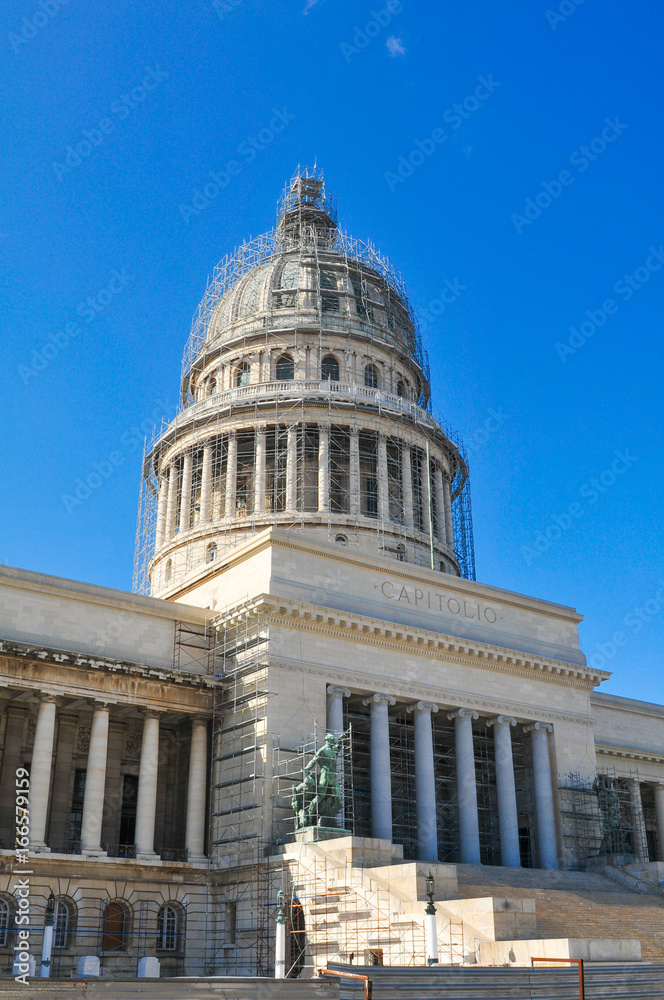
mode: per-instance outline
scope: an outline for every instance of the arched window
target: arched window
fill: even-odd
[[[235,376],[235,383],[237,387],[246,386],[250,384],[250,375],[251,371],[250,366],[247,362],[244,362],[238,366]]]
[[[321,365],[321,380],[339,381],[340,373],[339,364],[335,357],[331,355],[328,355],[323,358]]]
[[[282,355],[277,359],[275,371],[277,380],[279,381],[294,380],[294,360],[288,355]]]
[[[167,562],[165,572],[165,581],[166,583],[170,582],[172,575],[172,561],[170,558]]]
[[[56,949],[66,949],[72,946],[76,927],[77,909],[76,905],[73,900],[63,897],[56,898],[54,914],[54,935],[53,944]]]
[[[14,906],[13,901],[3,896],[0,899],[0,948],[9,948],[11,941],[11,935],[14,928]]]
[[[364,370],[364,382],[365,386],[373,388],[378,388],[379,384],[378,376],[378,372],[375,366],[369,363]]]
[[[160,951],[177,952],[181,951],[181,945],[184,929],[184,913],[182,907],[176,903],[163,904],[158,913],[156,950]]]
[[[217,389],[217,385],[216,378],[211,377],[208,382],[208,388],[207,392],[208,396],[215,394]]]
[[[211,542],[206,549],[206,563],[211,563],[215,561],[217,557],[217,545],[215,542]]]
[[[401,380],[398,380],[396,389],[398,397],[407,398],[407,392],[405,383]]]
[[[104,915],[102,950],[109,952],[126,950],[129,930],[129,907],[123,900],[113,900],[107,904]]]

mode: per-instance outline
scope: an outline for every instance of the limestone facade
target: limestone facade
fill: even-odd
[[[374,249],[337,232],[334,209],[320,176],[300,175],[286,192],[278,228],[220,265],[201,305],[185,358],[181,411],[150,447],[144,469],[141,587],[150,581],[151,595],[130,594],[0,566],[0,972],[11,973],[20,864],[15,856],[17,775],[29,778],[32,914],[40,929],[49,891],[56,896],[55,974],[67,975],[85,955],[99,957],[105,975],[135,974],[142,959],[158,957],[164,974],[269,973],[274,967],[271,926],[278,887],[288,888],[290,968],[298,972],[317,957],[350,954],[313,933],[316,894],[338,888],[343,921],[355,907],[355,948],[367,953],[386,936],[393,961],[424,948],[421,917],[425,868],[435,871],[439,899],[448,902],[445,934],[464,921],[487,942],[535,933],[534,912],[523,900],[501,925],[498,903],[459,900],[457,865],[488,865],[508,871],[578,869],[609,855],[642,867],[664,860],[664,708],[596,692],[609,675],[588,665],[579,644],[577,611],[474,581],[467,466],[460,443],[430,415],[426,358],[402,284],[393,266]],[[340,738],[341,836],[337,845],[312,828],[293,834],[293,791],[327,732]]]

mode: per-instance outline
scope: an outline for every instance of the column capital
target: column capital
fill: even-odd
[[[368,706],[373,703],[375,704],[386,703],[391,706],[396,705],[396,698],[390,695],[382,693],[376,693],[363,699],[363,705]]]
[[[208,717],[199,714],[195,714],[190,717],[192,726],[198,724],[202,724],[207,726],[208,722]]]
[[[51,703],[56,704],[58,700],[58,696],[53,693],[43,692],[38,695],[38,701],[41,703]]]
[[[448,720],[452,720],[456,718],[463,718],[468,717],[475,721],[479,718],[479,714],[474,710],[467,708],[461,708],[447,713]]]
[[[88,701],[88,704],[94,711],[99,710],[103,710],[110,711],[111,707],[116,706],[116,702],[107,700],[102,698],[93,698]]]
[[[336,685],[327,685],[327,694],[333,695],[336,694],[340,694],[344,698],[348,698],[352,695],[350,689],[344,686]]]
[[[423,712],[427,711],[436,714],[439,710],[438,705],[432,702],[424,701],[419,701],[407,706],[407,712],[409,713],[417,711]]]
[[[147,707],[141,707],[140,711],[144,718],[155,718],[160,719],[164,714],[164,710],[160,709],[156,709]]]
[[[494,718],[486,720],[486,725],[490,727],[495,725],[500,726],[506,725],[509,727],[516,726],[516,719],[505,715],[500,715]]]
[[[524,732],[528,732],[545,731],[549,733],[553,731],[553,725],[548,723],[540,722],[538,721],[524,726]]]

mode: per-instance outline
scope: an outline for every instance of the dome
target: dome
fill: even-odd
[[[321,178],[295,176],[280,203],[278,226],[272,231],[246,243],[218,265],[196,317],[184,359],[183,399],[191,398],[192,375],[203,369],[210,353],[241,338],[247,338],[259,331],[311,328],[376,341],[409,357],[420,368],[425,382],[428,374],[427,358],[422,349],[415,317],[399,273],[392,263],[372,245],[349,236],[337,229],[335,205]]]
[[[171,596],[213,573],[239,543],[265,528],[302,533],[316,543],[349,547],[388,560],[410,562],[453,575],[473,575],[467,464],[460,444],[430,415],[427,359],[421,348],[415,317],[398,270],[374,247],[339,231],[334,204],[320,175],[297,174],[284,192],[275,229],[245,244],[218,265],[195,318],[184,358],[181,411],[151,446],[145,461],[145,509],[152,520],[145,532],[147,560],[143,574],[152,594]]]

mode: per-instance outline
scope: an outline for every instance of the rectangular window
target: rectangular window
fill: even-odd
[[[192,527],[200,522],[200,518],[203,458],[203,448],[195,450],[192,459],[191,494],[190,511],[190,526]]]
[[[210,505],[211,517],[213,521],[223,518],[225,514],[225,501],[227,466],[227,439],[219,437],[212,442],[211,501]]]
[[[348,431],[334,426],[330,432],[329,452],[330,472],[330,503],[331,511],[345,513],[349,512],[350,437]]]
[[[266,433],[266,473],[265,496],[265,508],[267,512],[271,511],[280,512],[285,509],[287,449],[287,428],[277,426]]]
[[[254,431],[237,433],[237,469],[235,515],[241,517],[250,515],[253,510],[254,476],[255,463],[254,450]]]
[[[306,511],[316,511],[318,507],[318,456],[319,436],[318,429],[313,427],[298,428],[298,468],[299,472],[298,481],[298,509]]]
[[[84,798],[86,778],[86,769],[76,769],[74,779],[74,785],[70,812],[69,831],[69,838],[70,844],[80,841]]]
[[[226,903],[226,941],[231,944],[236,944],[237,926],[237,903],[234,901],[230,901]]]
[[[411,467],[413,502],[413,523],[415,530],[424,531],[424,479],[426,460],[420,449],[413,447],[411,450]]]
[[[363,516],[378,517],[378,489],[377,466],[377,435],[373,433],[360,433],[359,439],[360,485],[360,511]]]
[[[133,847],[135,838],[136,813],[138,785],[138,775],[124,774],[119,836],[120,849]]]
[[[402,483],[402,455],[400,442],[388,438],[387,445],[387,464],[389,507],[389,515],[391,520],[400,523],[404,522],[403,492]]]

